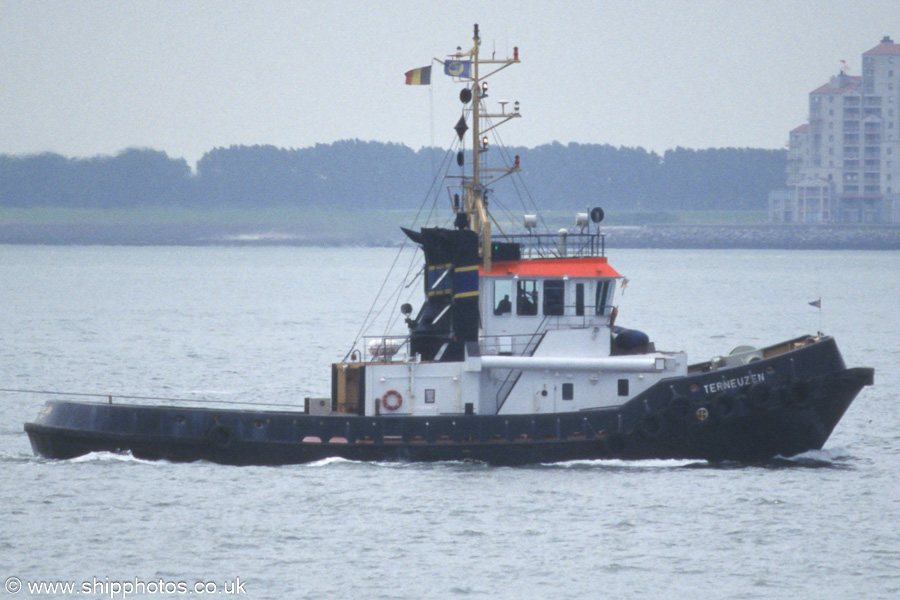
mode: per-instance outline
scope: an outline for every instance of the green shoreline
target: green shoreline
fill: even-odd
[[[348,211],[290,208],[251,211],[240,209],[139,208],[135,209],[69,209],[45,207],[28,209],[0,208],[0,244],[89,245],[187,245],[395,246],[403,241],[399,226],[414,226],[417,210]],[[758,211],[635,212],[613,214],[602,223],[607,246],[613,248],[686,248],[867,249],[900,250],[900,226],[810,225],[777,225],[763,222],[766,213]],[[555,232],[564,227],[573,231],[574,212],[553,211],[542,215],[548,231]],[[500,221],[500,229],[507,231],[519,229],[519,223]]]

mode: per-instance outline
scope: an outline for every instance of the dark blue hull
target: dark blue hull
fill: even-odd
[[[862,387],[873,384],[872,368],[846,369],[833,339],[826,338],[777,356],[749,364],[664,380],[620,407],[590,411],[527,415],[448,415],[424,417],[360,416],[340,414],[316,416],[303,413],[58,401],[48,401],[36,420],[24,426],[36,455],[62,460],[98,451],[129,452],[139,458],[181,462],[203,460],[230,465],[279,465],[304,463],[334,457],[363,461],[480,461],[491,464],[508,465],[604,458],[636,459],[677,458],[754,462],[821,448]]]

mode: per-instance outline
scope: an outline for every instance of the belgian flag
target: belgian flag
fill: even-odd
[[[431,77],[431,66],[427,66],[407,71],[405,74],[405,81],[406,85],[429,85]]]

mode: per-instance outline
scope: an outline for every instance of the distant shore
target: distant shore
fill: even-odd
[[[608,228],[606,240],[608,246],[619,248],[725,249],[766,249],[895,250],[900,249],[900,226],[812,225],[650,225],[638,227]]]
[[[249,227],[236,225],[170,224],[57,224],[0,224],[0,244],[67,245],[113,245],[144,246],[148,245],[193,246],[219,245],[224,246],[392,246],[401,243],[402,237],[391,228],[360,235],[359,231],[321,230],[311,232],[288,228]],[[604,228],[607,248],[715,249],[775,249],[900,250],[900,226],[851,226],[725,225],[651,225],[637,226],[613,226]]]

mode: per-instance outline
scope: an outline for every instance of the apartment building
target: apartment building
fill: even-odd
[[[846,66],[827,83],[809,93],[809,122],[792,130],[789,136],[787,170],[787,189],[774,191],[769,196],[770,221],[800,223],[900,223],[900,46],[886,36],[879,44],[862,55],[862,76],[848,75]]]

